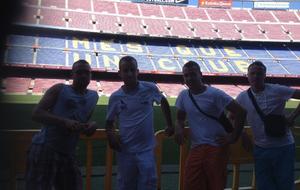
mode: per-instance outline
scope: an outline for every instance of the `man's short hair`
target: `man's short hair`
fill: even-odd
[[[257,60],[255,61],[248,66],[248,71],[249,71],[251,67],[256,66],[263,68],[263,69],[266,74],[267,68],[266,67],[261,61]]]
[[[73,63],[72,67],[72,71],[75,67],[76,66],[80,64],[85,64],[89,66],[91,65],[85,60],[81,59],[82,60],[79,60]]]
[[[125,56],[123,57],[119,60],[119,70],[121,68],[121,64],[131,62],[129,63],[134,63],[137,69],[138,66],[137,61],[134,57],[130,56]]]
[[[190,68],[195,67],[201,72],[200,66],[194,61],[188,61],[188,62],[184,64],[183,68]]]

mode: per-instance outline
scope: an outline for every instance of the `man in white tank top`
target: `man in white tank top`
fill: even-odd
[[[33,137],[31,146],[27,155],[26,186],[26,190],[46,190],[59,189],[82,190],[82,177],[75,158],[75,152],[80,133],[91,135],[95,132],[97,127],[94,121],[89,121],[98,100],[98,96],[97,92],[86,89],[91,80],[91,68],[88,62],[84,60],[79,60],[73,64],[72,71],[72,75],[73,81],[72,85],[56,84],[49,88],[38,104],[34,109],[32,117],[34,121],[41,123],[43,127],[41,131]]]

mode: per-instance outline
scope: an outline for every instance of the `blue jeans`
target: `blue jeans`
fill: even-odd
[[[295,190],[294,183],[294,174],[295,152],[295,144],[291,144],[282,147],[268,148],[263,148],[255,146],[254,152],[255,166],[255,171],[257,190]]]
[[[157,181],[156,166],[154,150],[147,151],[138,153],[130,153],[118,152],[117,154],[118,170],[118,174],[117,178],[118,182],[118,190],[157,190]]]

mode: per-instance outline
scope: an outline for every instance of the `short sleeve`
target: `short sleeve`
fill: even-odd
[[[163,97],[163,95],[159,90],[157,86],[153,83],[151,83],[152,93],[153,99],[156,104],[160,104]]]
[[[117,97],[112,95],[113,96],[110,96],[107,110],[106,119],[107,120],[115,120],[116,116],[119,114],[120,110],[120,104]]]
[[[277,84],[273,86],[275,87],[274,89],[278,96],[282,98],[282,99],[286,101],[292,97],[295,92],[295,89],[293,89],[289,87]]]
[[[220,115],[225,109],[233,100],[233,98],[221,90],[217,89],[216,92],[215,101],[219,110],[220,110],[220,114],[219,112]]]

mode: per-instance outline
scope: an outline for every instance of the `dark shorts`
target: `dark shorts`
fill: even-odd
[[[52,190],[54,186],[55,190],[68,190],[66,189],[75,190],[82,190],[82,180],[80,171],[74,158],[71,158],[58,153],[53,150],[45,145],[41,145],[33,144],[30,148],[27,155],[27,161],[25,178],[26,182],[26,190]]]

